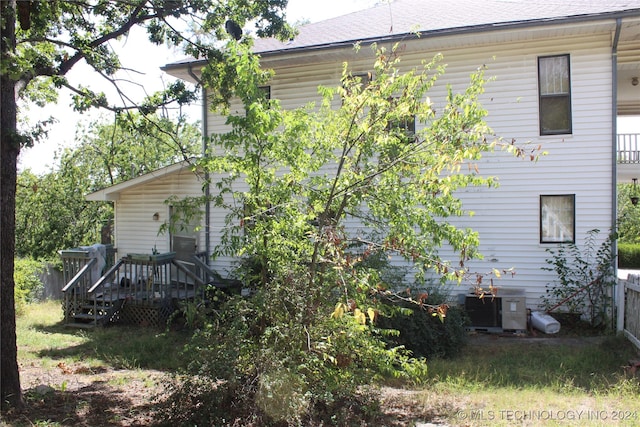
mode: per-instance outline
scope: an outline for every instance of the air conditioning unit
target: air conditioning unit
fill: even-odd
[[[459,296],[464,300],[464,308],[470,320],[469,330],[489,332],[518,331],[527,331],[526,297],[523,290],[507,288],[499,288],[496,296],[487,295],[480,299],[475,293],[463,294]]]

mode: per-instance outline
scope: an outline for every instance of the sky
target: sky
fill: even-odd
[[[32,124],[52,116],[58,121],[50,129],[47,138],[32,148],[22,150],[18,166],[21,171],[28,168],[37,174],[47,173],[56,164],[55,153],[64,147],[72,147],[84,135],[76,133],[80,125],[86,126],[95,120],[108,121],[113,117],[110,113],[93,110],[88,114],[76,114],[70,106],[71,99],[68,93],[62,93],[59,98],[58,103],[44,108],[30,107],[24,114]],[[123,67],[139,71],[144,74],[129,72],[118,75],[124,79],[144,82],[144,84],[126,84],[127,94],[140,101],[146,93],[152,93],[157,90],[161,90],[165,84],[174,79],[161,71],[159,67],[185,57],[180,53],[161,46],[155,46],[146,41],[144,33],[141,29],[134,28],[128,37],[124,39],[113,49],[118,50]],[[287,10],[287,18],[289,22],[309,21],[314,22],[373,6],[381,0],[289,0]],[[79,64],[69,74],[70,81],[81,81],[85,85],[91,85],[96,81],[94,73],[85,65]],[[618,133],[640,133],[639,119],[635,117],[618,120]],[[196,103],[185,111],[193,121],[200,120],[201,106]]]
[[[72,147],[82,136],[81,132],[77,135],[78,125],[86,126],[96,120],[108,121],[114,116],[106,112],[93,111],[83,114],[75,113],[70,106],[71,100],[69,93],[64,91],[59,97],[58,103],[42,109],[31,105],[24,113],[30,123],[35,123],[53,116],[57,121],[49,129],[47,138],[32,148],[21,150],[18,166],[20,170],[28,169],[37,174],[49,172],[56,163],[55,155],[61,148]],[[120,59],[124,67],[142,72],[143,74],[130,72],[117,74],[121,78],[145,82],[144,86],[137,84],[127,84],[127,93],[139,101],[147,94],[162,89],[166,83],[175,79],[161,71],[159,67],[185,57],[179,52],[173,51],[165,47],[155,46],[146,41],[143,29],[133,28],[128,38],[113,46],[119,53]],[[287,20],[291,23],[302,21],[318,21],[345,14],[372,6],[380,0],[325,0],[321,1],[299,0],[289,0],[287,10]],[[79,64],[68,74],[71,82],[81,81],[83,85],[102,85],[102,79],[94,76],[92,70],[84,64]],[[195,104],[185,112],[195,121],[200,119],[201,105]],[[108,96],[110,88],[106,87],[99,90],[105,90]]]

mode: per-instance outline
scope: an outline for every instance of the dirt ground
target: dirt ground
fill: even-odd
[[[152,398],[161,388],[161,382],[164,374],[158,371],[142,370],[133,371],[125,370],[115,370],[108,368],[89,368],[80,361],[72,366],[60,364],[54,367],[28,366],[21,366],[21,379],[26,405],[25,409],[21,412],[6,414],[3,425],[16,426],[48,425],[41,423],[46,420],[52,425],[85,426],[99,427],[106,426],[146,426],[152,424]]]
[[[21,380],[27,405],[23,411],[5,414],[1,426],[41,426],[50,425],[98,427],[135,426],[150,426],[154,424],[153,411],[154,396],[162,390],[162,384],[165,374],[159,371],[141,370],[137,371],[88,368],[80,362],[72,366],[62,365],[46,368],[34,365],[21,367]],[[414,421],[433,417],[419,405],[412,405],[412,391],[384,387],[381,391],[384,411],[392,426],[412,425]]]
[[[148,370],[114,370],[110,368],[90,368],[80,361],[72,365],[40,366],[35,363],[21,367],[21,380],[27,405],[23,411],[4,414],[1,426],[77,426],[98,427],[153,426],[153,398],[163,389],[162,384],[166,377],[163,372]],[[418,424],[439,426],[438,414],[456,411],[456,405],[463,407],[464,402],[440,402],[437,406],[444,404],[448,407],[427,407],[415,403],[415,391],[387,388],[381,388],[382,407],[390,426],[403,426],[427,420],[433,424]],[[488,334],[471,335],[469,345],[484,345],[520,343],[524,340],[547,344],[593,345],[603,337],[579,337],[562,335],[552,336],[523,336]]]

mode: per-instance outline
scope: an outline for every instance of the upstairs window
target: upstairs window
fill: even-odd
[[[570,66],[569,55],[538,57],[539,99],[539,108],[540,130],[541,135],[568,134],[572,133],[571,103],[570,82]]]
[[[343,77],[342,82],[342,86],[346,93],[347,96],[353,93],[360,93],[364,91],[369,85],[372,82],[373,78],[372,74],[367,72],[368,73],[364,73],[350,74]],[[341,102],[344,104],[344,95]]]
[[[270,100],[271,98],[271,86],[260,86],[258,89],[262,94],[264,100]]]
[[[411,114],[406,114],[399,117],[392,118],[387,125],[386,130],[389,134],[396,137],[404,143],[412,143],[416,141],[416,116]],[[391,98],[389,100],[392,108],[396,106],[398,102],[398,98]]]
[[[387,127],[387,131],[394,135],[406,143],[412,143],[416,141],[416,123],[415,116],[409,116],[400,120],[391,122]]]
[[[540,195],[540,243],[575,243],[575,194],[570,194],[566,195]]]

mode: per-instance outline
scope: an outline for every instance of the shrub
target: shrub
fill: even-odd
[[[251,297],[232,296],[216,311],[210,321],[195,333],[183,353],[189,361],[188,368],[168,384],[166,399],[160,406],[160,418],[169,425],[246,425],[251,419],[257,425],[307,425],[319,420],[321,424],[331,425],[331,417],[339,412],[342,420],[350,419],[350,408],[358,406],[358,417],[375,417],[377,402],[360,394],[360,386],[372,384],[383,378],[400,376],[406,380],[418,381],[426,377],[426,366],[422,360],[411,359],[401,348],[388,349],[381,330],[347,312],[337,316],[326,312],[313,313],[309,310],[306,283],[295,286],[293,281],[285,285],[274,283],[257,289]]]
[[[451,358],[457,356],[466,344],[468,319],[464,310],[457,306],[451,306],[447,311],[445,319],[441,319],[423,307],[410,303],[395,303],[401,306],[404,310],[397,310],[390,316],[382,318],[381,327],[392,329],[399,331],[399,335],[388,337],[389,342],[395,345],[401,345],[412,352],[414,357],[423,357],[428,359],[436,357],[443,358]],[[447,294],[436,288],[431,288],[419,293],[428,294],[428,304],[439,305],[447,302]]]
[[[545,261],[550,265],[542,270],[553,271],[557,274],[557,280],[553,283],[547,285],[546,293],[542,300],[543,308],[548,311],[557,310],[572,313],[579,313],[587,318],[592,326],[603,326],[610,317],[608,312],[611,298],[610,293],[611,288],[616,282],[614,271],[615,254],[612,249],[615,236],[611,235],[598,246],[597,241],[599,230],[595,229],[588,232],[582,249],[574,243],[562,245],[557,249],[546,249],[551,256]]]
[[[14,278],[15,282],[15,294],[16,312],[20,315],[26,304],[37,301],[41,298],[44,288],[44,286],[38,275],[43,271],[44,267],[43,262],[28,258],[19,258],[15,260]]]
[[[640,268],[640,244],[622,243],[618,243],[618,268],[636,269]]]

